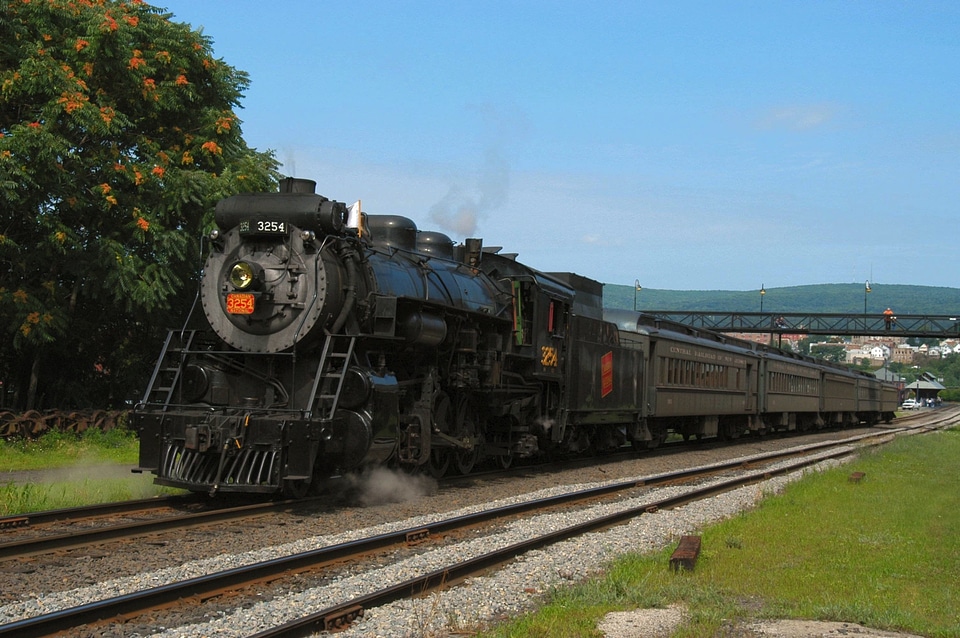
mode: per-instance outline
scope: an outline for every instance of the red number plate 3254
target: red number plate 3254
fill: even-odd
[[[228,293],[226,299],[226,309],[228,314],[253,314],[255,307],[255,296],[250,293]]]

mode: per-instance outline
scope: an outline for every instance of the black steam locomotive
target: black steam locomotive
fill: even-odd
[[[602,284],[572,273],[541,273],[475,238],[456,246],[445,234],[421,231],[405,216],[351,215],[346,205],[315,194],[312,180],[286,179],[277,193],[237,195],[220,201],[198,296],[204,314],[192,313],[183,329],[169,333],[144,396],[131,418],[140,436],[140,471],[155,473],[155,483],[201,492],[256,492],[303,496],[324,479],[369,466],[383,464],[440,475],[449,471],[467,474],[482,461],[507,467],[517,459],[547,454],[552,457],[656,446],[672,431],[687,437],[738,436],[745,432],[891,420],[897,401],[896,389],[870,376],[753,344],[658,322],[637,313],[602,309]]]

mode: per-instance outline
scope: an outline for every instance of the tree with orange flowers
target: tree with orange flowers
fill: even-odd
[[[278,174],[273,152],[259,152],[246,146],[235,111],[249,79],[246,74],[213,57],[210,39],[140,0],[16,0],[0,7],[0,341],[0,383],[16,389],[16,396],[0,395],[0,407],[106,407],[130,397],[159,346],[157,334],[175,321],[194,296],[200,237],[211,225],[214,202],[235,192],[272,189]]]

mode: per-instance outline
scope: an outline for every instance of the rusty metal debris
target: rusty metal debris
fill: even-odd
[[[0,438],[8,439],[19,438],[36,438],[50,431],[81,433],[92,427],[107,432],[126,420],[127,411],[115,410],[98,410],[77,410],[71,411],[51,410],[43,411],[31,410],[20,413],[9,411],[0,411]]]
[[[688,571],[692,571],[696,564],[701,548],[701,536],[681,536],[678,546],[671,556],[670,561],[670,565],[674,571],[678,571],[682,568]]]

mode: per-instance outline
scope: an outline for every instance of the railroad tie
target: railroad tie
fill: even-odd
[[[670,557],[670,565],[675,572],[682,568],[688,571],[693,571],[700,552],[701,546],[701,536],[688,536],[686,535],[681,537],[677,547]]]

